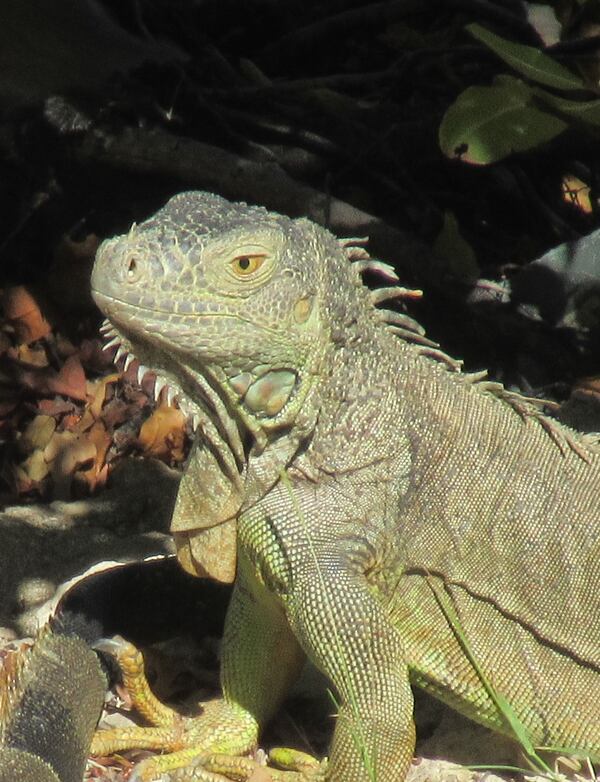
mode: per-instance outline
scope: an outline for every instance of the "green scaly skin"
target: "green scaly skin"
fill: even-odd
[[[340,704],[326,777],[329,782],[396,782],[406,775],[414,747],[411,683],[422,686],[466,715],[501,732],[510,732],[473,664],[474,658],[492,687],[510,703],[536,746],[559,745],[600,759],[600,449],[589,440],[543,417],[530,402],[453,369],[447,356],[430,357],[427,342],[373,303],[385,297],[363,287],[361,269],[390,272],[308,220],[294,220],[205,193],[180,193],[148,221],[100,247],[92,277],[93,294],[123,346],[178,390],[181,406],[199,422],[199,435],[172,524],[184,567],[197,573],[230,572],[237,533],[237,581],[227,619],[222,662],[223,701],[213,707],[219,719],[194,720],[192,751],[180,754],[181,763],[204,753],[242,754],[257,743],[259,729],[272,717],[307,656],[329,677]],[[443,603],[452,605],[470,649],[468,654]],[[220,553],[213,536],[225,528],[229,533]],[[141,779],[169,766],[163,758]],[[208,563],[200,561],[210,539]]]

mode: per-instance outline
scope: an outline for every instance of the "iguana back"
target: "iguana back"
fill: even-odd
[[[433,368],[426,357],[427,367],[411,371],[411,379],[399,383],[403,401],[413,400],[406,430],[412,442],[412,477],[400,503],[396,536],[388,569],[404,576],[390,591],[389,581],[379,587],[383,601],[387,598],[393,624],[413,641],[409,644],[413,679],[477,720],[501,724],[489,697],[483,697],[480,678],[471,665],[465,665],[465,648],[443,606],[444,597],[454,607],[470,651],[493,687],[505,696],[530,730],[536,744],[583,747],[597,755],[600,751],[600,539],[599,531],[600,463],[598,449],[591,438],[580,436],[541,416],[533,405],[495,386]],[[428,388],[425,402],[419,377],[424,375]]]
[[[542,416],[533,405],[491,384],[469,382],[468,376],[451,374],[426,366],[428,396],[425,402],[416,383],[411,393],[403,386],[398,390],[404,401],[419,398],[421,403],[408,405],[413,411],[407,430],[422,432],[423,448],[417,446],[418,437],[413,437],[414,475],[420,477],[403,497],[399,508],[398,553],[406,568],[426,568],[491,603],[529,627],[546,641],[562,647],[600,669],[600,506],[600,451],[591,438],[579,435]]]

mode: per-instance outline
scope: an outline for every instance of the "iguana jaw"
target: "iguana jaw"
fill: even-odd
[[[135,367],[137,383],[141,386],[149,373],[155,376],[153,392],[154,398],[157,402],[163,392],[167,403],[171,406],[175,403],[182,411],[188,420],[193,431],[197,429],[200,423],[203,413],[202,409],[185,393],[174,376],[163,368],[159,368],[158,360],[148,362],[153,366],[146,364],[143,359],[144,351],[141,347],[134,347],[130,339],[125,336],[106,318],[99,330],[105,340],[102,350],[107,351],[116,348],[113,358],[115,364],[121,364],[123,371],[127,371],[131,366]]]
[[[107,342],[104,349],[116,348],[114,362],[123,361],[124,370],[137,361],[137,380],[141,384],[148,372],[155,374],[154,396],[157,400],[164,388],[168,404],[175,402],[188,418],[193,431],[200,428],[209,440],[226,440],[241,467],[248,454],[248,434],[252,440],[251,452],[258,455],[262,452],[273,435],[291,427],[317,378],[314,372],[299,373],[295,368],[264,363],[249,367],[246,371],[239,367],[226,370],[216,364],[202,361],[201,353],[189,355],[164,339],[164,333],[156,339],[151,328],[146,330],[140,326],[140,319],[135,307],[94,290],[93,295],[100,309],[109,316],[101,328]]]

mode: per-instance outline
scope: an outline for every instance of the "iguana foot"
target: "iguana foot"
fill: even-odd
[[[134,645],[119,637],[98,643],[95,648],[109,654],[116,660],[122,673],[123,683],[136,710],[152,727],[102,730],[96,732],[91,747],[91,755],[104,756],[130,749],[149,749],[170,753],[159,757],[148,759],[140,764],[140,780],[158,779],[164,773],[184,766],[205,755],[223,754],[229,756],[243,756],[254,750],[256,746],[258,727],[254,719],[244,710],[221,700],[200,704],[201,714],[197,717],[185,717],[159,701],[152,692],[145,675],[142,654]],[[155,773],[154,761],[158,764],[154,777],[145,772],[147,766]]]
[[[180,752],[165,756],[158,756],[142,761],[136,768],[128,782],[154,782],[158,780],[172,782],[247,782],[256,775],[256,780],[263,782],[323,782],[325,778],[325,763],[320,763],[311,757],[291,750],[284,750],[288,755],[288,760],[285,764],[287,770],[267,767],[262,762],[245,757],[218,754],[198,756],[190,762],[188,753]],[[292,754],[298,755],[292,762]],[[281,765],[278,759],[276,765]],[[180,764],[176,769],[175,763]]]
[[[228,755],[209,755],[205,754],[190,761],[191,754],[185,751],[151,758],[143,761],[137,766],[128,782],[155,782],[155,780],[167,780],[171,782],[246,782],[255,775],[265,782],[324,782],[326,762],[319,762],[309,755],[295,750],[277,750],[271,752],[270,759],[282,768],[265,767],[263,762],[251,758]],[[264,773],[259,776],[259,769]]]
[[[198,717],[185,717],[159,701],[153,693],[146,679],[142,653],[132,644],[119,636],[96,643],[95,648],[112,656],[120,667],[124,685],[136,710],[152,727],[102,730],[96,733],[92,742],[91,755],[104,756],[131,749],[149,749],[167,753],[147,758],[136,765],[129,782],[154,782],[158,780],[173,782],[245,782],[262,767],[271,782],[322,782],[326,766],[305,753],[289,749],[274,749],[270,758],[279,768],[265,768],[264,763],[246,756],[256,748],[258,728],[253,718],[245,711],[222,700],[217,700],[201,704],[202,712]]]

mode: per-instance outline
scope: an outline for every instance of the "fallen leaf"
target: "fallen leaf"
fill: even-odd
[[[44,458],[43,451],[39,449],[33,452],[25,461],[20,464],[21,469],[25,472],[28,478],[35,483],[39,483],[49,474],[49,467]]]
[[[108,386],[117,382],[120,378],[120,374],[114,373],[105,376],[92,383],[88,383],[88,391],[92,391],[93,395],[93,399],[88,408],[95,419],[99,418],[106,399]]]
[[[109,430],[111,431],[128,420],[131,414],[129,405],[121,399],[118,398],[114,398],[104,406],[102,413],[102,419]]]
[[[99,373],[105,373],[115,365],[109,351],[103,350],[103,341],[99,338],[88,340],[83,340],[79,348],[79,354],[81,362],[86,368]]]
[[[46,415],[37,415],[26,427],[19,441],[19,447],[22,453],[30,453],[36,449],[44,449],[47,445],[55,432],[56,426],[56,422],[53,417]]]
[[[0,374],[1,382],[25,389],[37,395],[48,395],[61,394],[80,401],[86,401],[86,384],[84,372],[77,357],[71,355],[58,373],[50,367],[39,367],[17,360],[9,351],[1,360],[1,370]]]
[[[138,440],[140,447],[145,454],[159,458],[180,461],[183,457],[183,448],[185,440],[185,417],[181,410],[162,404],[152,414],[141,427]]]
[[[14,286],[6,289],[4,293],[3,302],[5,317],[15,330],[15,334],[18,342],[28,344],[47,335],[51,330],[51,326],[42,314],[40,309],[34,297],[25,286]]]
[[[19,360],[27,364],[38,367],[48,367],[48,357],[45,349],[40,345],[34,346],[30,346],[26,344],[21,344],[17,349],[16,354]]]
[[[118,454],[126,453],[137,445],[138,445],[138,432],[137,428],[133,422],[129,421],[126,424],[118,428],[113,434],[113,442],[115,449]]]
[[[60,332],[55,331],[54,336],[57,354],[63,359],[66,359],[72,355],[79,354],[79,349],[72,343],[70,339]],[[65,305],[63,301],[63,308]]]
[[[40,399],[37,403],[37,408],[42,415],[57,417],[67,414],[73,414],[75,411],[75,404],[71,401],[58,398],[54,398],[52,399]]]
[[[108,479],[109,471],[109,464],[105,464],[97,473],[93,485],[90,485],[90,490],[94,491],[101,488],[105,486]]]
[[[69,499],[71,486],[74,473],[78,468],[94,459],[96,455],[96,447],[87,437],[73,432],[56,432],[46,447],[44,454],[46,460],[50,466],[50,472],[53,480],[54,496],[61,499]]]
[[[50,380],[49,385],[54,392],[82,401],[87,400],[86,391],[86,381],[85,374],[78,357],[72,354],[65,362],[56,377]]]
[[[81,426],[83,418],[81,414],[75,411],[64,416],[61,421],[61,430],[79,433],[86,430]]]
[[[94,466],[97,472],[102,468],[105,462],[107,452],[111,444],[111,438],[102,421],[97,421],[87,433],[88,441],[94,445],[96,452]]]

